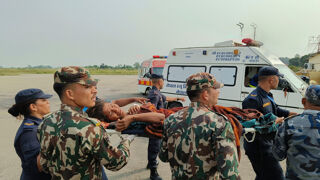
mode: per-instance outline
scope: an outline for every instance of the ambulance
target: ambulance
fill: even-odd
[[[148,95],[150,90],[152,86],[151,78],[151,74],[155,74],[162,75],[163,69],[165,65],[167,58],[167,56],[161,56],[155,55],[150,59],[146,60],[142,62],[139,70],[138,71],[138,92],[144,94],[144,95]]]
[[[228,41],[217,43],[213,46],[207,47],[176,48],[170,51],[163,73],[164,79],[164,86],[161,91],[165,96],[185,97],[186,99],[183,105],[186,106],[190,103],[186,93],[186,78],[195,73],[200,72],[207,72],[213,74],[218,81],[224,83],[224,87],[220,89],[220,94],[218,104],[224,106],[229,106],[242,107],[242,102],[255,88],[256,84],[251,83],[260,68],[264,66],[273,66],[279,69],[280,73],[284,74],[284,78],[280,80],[279,87],[275,90],[271,91],[277,104],[282,107],[288,110],[300,113],[304,110],[300,100],[304,95],[307,84],[303,81],[277,57],[271,54],[261,47],[263,43],[245,38],[242,43],[232,41]]]

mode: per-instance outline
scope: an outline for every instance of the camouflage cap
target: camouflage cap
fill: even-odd
[[[305,98],[306,98],[309,103],[310,101],[310,103],[315,105],[320,106],[320,85],[310,85],[307,89],[305,94]]]
[[[63,67],[58,71],[55,72],[54,77],[54,83],[76,83],[84,85],[90,85],[94,86],[97,84],[98,80],[96,79],[92,79],[92,78],[88,70],[84,68],[76,66],[71,66],[67,67]]]
[[[210,73],[200,72],[202,73],[197,73],[192,75],[188,77],[186,81],[186,85],[187,91],[198,90],[200,90],[206,88],[212,87],[216,89],[222,88],[224,86],[223,84],[218,82],[213,75],[209,74]]]

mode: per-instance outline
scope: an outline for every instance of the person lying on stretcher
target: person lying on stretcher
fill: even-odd
[[[164,119],[170,115],[186,107],[178,107],[170,109],[162,109],[158,110],[150,103],[144,104],[140,106],[136,105],[130,107],[126,114],[118,105],[99,100],[94,107],[88,109],[87,113],[91,117],[101,120],[104,127],[110,129],[115,129],[122,132],[124,134],[136,134],[142,136],[153,136],[158,138],[162,138],[162,127]],[[211,109],[215,112],[224,115],[230,122],[232,126],[236,139],[235,139],[239,156],[240,154],[240,138],[244,132],[242,128],[255,128],[259,133],[263,133],[276,130],[278,125],[283,122],[283,118],[278,118],[272,114],[264,115],[258,111],[253,109],[242,109],[235,107],[225,107],[216,105]]]
[[[169,109],[163,109],[157,110],[151,103],[147,103],[142,105],[134,105],[129,108],[127,113],[118,106],[117,104],[105,102],[102,100],[97,100],[95,106],[87,110],[89,117],[97,118],[103,122],[103,126],[107,129],[115,129],[119,131],[122,131],[128,128],[131,123],[134,125],[130,128],[139,127],[145,127],[146,124],[157,124],[161,125],[164,119],[173,113],[174,113],[186,107],[180,107]],[[244,125],[244,127],[253,126],[256,119],[263,118],[262,114],[258,111],[254,110],[243,110],[239,108],[233,107],[226,107],[215,105],[212,110],[225,116],[231,121],[236,121],[233,126],[240,126],[239,122]],[[265,118],[273,117],[271,121],[275,120],[276,124],[281,124],[284,118],[277,118],[274,116],[269,116],[269,115]]]
[[[140,129],[144,128],[148,123],[157,124],[161,124],[164,120],[166,116],[162,113],[152,112],[148,112],[139,114],[140,112],[140,105],[135,105],[130,107],[127,113],[123,110],[116,104],[112,103],[108,103],[101,100],[97,100],[95,106],[90,108],[86,111],[89,117],[95,118],[99,119],[102,123],[103,127],[107,129],[115,129],[118,131],[122,131],[126,130],[131,123],[130,129],[136,129],[137,127],[141,127]]]

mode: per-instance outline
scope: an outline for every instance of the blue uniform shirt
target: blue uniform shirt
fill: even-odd
[[[282,160],[287,158],[287,166],[286,179],[320,179],[320,115],[320,111],[312,110],[305,110],[302,114],[292,117],[289,119],[285,120],[283,124],[279,128],[272,149],[274,156],[277,160]]]
[[[16,134],[14,142],[14,146],[17,153],[21,160],[22,166],[22,173],[20,179],[23,180],[29,180],[51,179],[51,175],[41,172],[39,172],[37,165],[37,157],[40,151],[40,146],[39,142],[37,138],[37,129],[42,120],[35,117],[27,116],[29,117],[25,117]]]
[[[154,104],[159,111],[160,108],[164,108],[164,104],[166,100],[166,96],[162,95],[158,89],[154,86],[152,86],[152,88],[149,93],[148,98],[152,104]]]
[[[268,93],[258,86],[258,87],[249,94],[242,103],[242,108],[245,109],[255,109],[259,111],[265,115],[265,114],[272,113],[279,117],[288,117],[289,113],[289,111],[281,108],[277,105],[273,99],[273,97],[272,93]]]

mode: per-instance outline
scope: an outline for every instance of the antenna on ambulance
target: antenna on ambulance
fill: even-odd
[[[251,26],[253,27],[254,31],[254,41],[256,36],[256,31],[257,25],[254,23],[252,23]]]
[[[242,34],[244,26],[245,25],[241,22],[237,23],[239,24],[235,24],[240,27],[241,37],[242,39]]]

